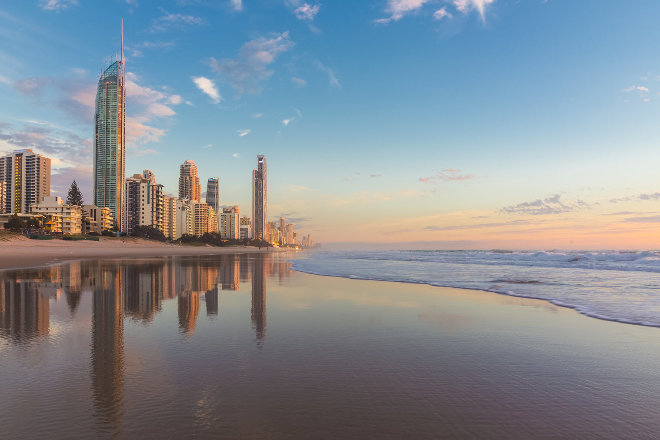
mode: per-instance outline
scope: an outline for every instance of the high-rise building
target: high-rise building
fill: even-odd
[[[142,174],[144,177],[146,179],[152,182],[153,183],[155,183],[155,176],[154,172],[148,169],[144,169],[146,170],[143,170]]]
[[[176,216],[177,208],[178,198],[169,196],[164,196],[163,201],[163,231],[165,236],[169,239],[176,239],[180,238],[176,236],[177,224],[177,214]]]
[[[285,238],[286,244],[290,246],[294,246],[295,244],[293,228],[293,224],[288,224],[286,225]]]
[[[252,179],[252,233],[254,239],[268,240],[267,229],[267,167],[266,160],[264,155],[257,155],[257,168],[253,170]]]
[[[215,177],[216,178],[209,178],[207,182],[206,203],[218,214],[220,209],[219,202],[219,178]]]
[[[5,183],[4,198],[4,213],[28,213],[31,205],[39,202],[41,198],[50,196],[51,159],[35,153],[29,149],[16,150],[7,156],[0,158],[0,181]]]
[[[239,238],[242,240],[251,238],[252,234],[251,233],[251,220],[249,217],[245,216],[240,218],[240,227]]]
[[[187,199],[194,202],[201,202],[201,189],[199,179],[198,177],[196,164],[191,160],[187,160],[180,166],[179,189],[179,199]]]
[[[133,177],[126,179],[124,191],[125,196],[122,210],[124,217],[122,224],[122,231],[128,234],[132,234],[135,228],[139,226],[150,226],[164,232],[164,202],[163,185],[155,183],[154,179],[147,179],[143,174],[135,174]]]
[[[123,20],[122,22],[121,55],[119,60],[112,62],[101,75],[98,82],[95,105],[94,154],[94,161],[93,204],[99,207],[109,207],[119,229],[121,229],[122,215],[122,193],[124,188],[125,170],[125,104],[126,100],[125,81],[125,60],[123,54]]]
[[[6,183],[4,180],[0,180],[0,214],[1,214],[5,213],[6,205]]]
[[[223,239],[240,239],[240,212],[238,206],[232,206],[234,207],[223,208],[223,211],[220,217],[220,237]]]
[[[206,203],[198,202],[192,202],[193,228],[192,234],[196,236],[201,236],[207,233],[218,231],[218,222],[215,211],[209,207]]]

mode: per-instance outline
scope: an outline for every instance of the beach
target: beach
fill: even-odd
[[[251,438],[452,438],[507,439],[551,438],[652,439],[660,432],[660,333],[658,329],[594,319],[544,301],[473,290],[312,275],[294,271],[281,254],[238,254],[102,261],[85,260],[47,267],[1,272],[4,298],[13,297],[0,315],[0,423],[8,438],[134,438],[138,437]]]
[[[32,240],[25,237],[13,235],[4,235],[0,241],[0,270],[32,267],[78,259],[103,258],[107,259],[118,258],[154,257],[192,255],[218,255],[222,254],[275,252],[281,249],[240,246],[215,247],[208,245],[197,246],[172,244],[130,237],[99,237],[99,241],[67,241],[58,239],[48,240]]]

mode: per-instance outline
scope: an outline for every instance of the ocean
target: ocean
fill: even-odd
[[[503,251],[499,250],[479,251],[399,250],[395,251],[317,251],[293,261],[293,269],[307,273],[358,279],[427,284],[437,286],[482,290],[507,295],[546,300],[556,305],[571,308],[589,317],[647,326],[660,326],[660,251]]]

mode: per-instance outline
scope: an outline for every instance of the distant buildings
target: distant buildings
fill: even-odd
[[[215,177],[216,178],[209,178],[207,182],[206,203],[219,215],[219,178]]]
[[[125,173],[125,104],[126,100],[125,81],[125,62],[123,54],[123,30],[122,39],[121,56],[119,60],[112,63],[101,75],[98,82],[95,105],[95,111],[93,179],[93,203],[100,207],[109,207],[119,229],[123,230],[121,222],[126,217],[122,215],[122,202]]]
[[[257,155],[257,169],[253,170],[252,179],[252,238],[264,240],[268,238],[267,233],[267,166],[265,156]]]
[[[240,218],[240,223],[239,238],[242,240],[251,238],[252,234],[251,233],[251,220],[249,217],[245,216],[245,217]]]
[[[17,150],[7,156],[0,158],[0,181],[4,183],[3,197],[4,201],[4,213],[28,213],[31,205],[39,202],[41,198],[50,196],[51,159],[35,153],[29,149]]]
[[[220,221],[220,237],[223,239],[240,239],[240,211],[238,206],[232,206],[234,207],[223,208]]]
[[[30,214],[44,216],[44,227],[49,232],[57,233],[78,235],[82,233],[82,208],[79,206],[65,205],[63,200],[59,197],[55,197],[45,196],[40,199],[39,203],[32,204],[30,207]]]
[[[201,189],[197,171],[197,167],[193,160],[187,160],[180,166],[179,189],[179,199],[186,199],[197,202],[201,202]]]

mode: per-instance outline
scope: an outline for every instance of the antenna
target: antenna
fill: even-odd
[[[121,23],[121,57],[122,69],[123,71],[124,59],[124,54],[123,31],[123,18],[122,16]]]

